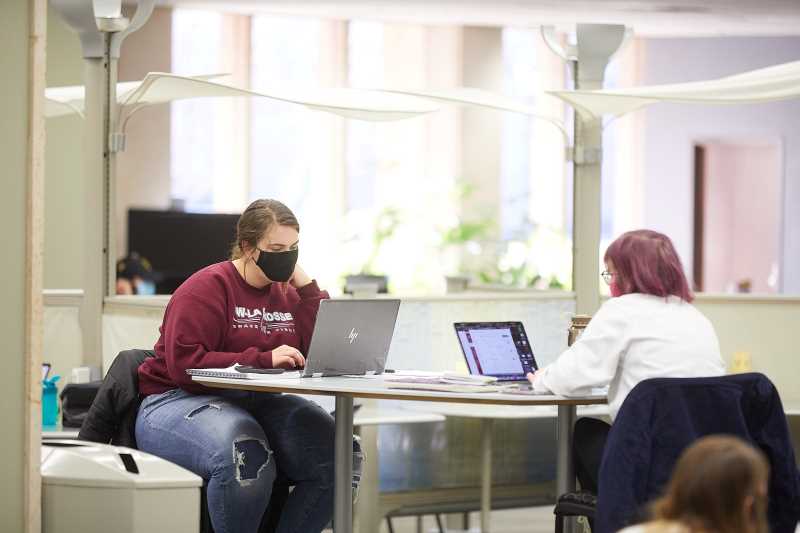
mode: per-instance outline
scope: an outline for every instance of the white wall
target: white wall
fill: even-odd
[[[736,352],[747,352],[751,354],[752,370],[766,374],[775,384],[785,405],[796,409],[800,408],[800,388],[796,385],[800,374],[797,363],[797,350],[793,335],[800,323],[800,298],[739,296],[735,295],[725,296],[699,295],[694,304],[712,322],[719,338],[721,352],[728,368],[732,367],[733,357]]]
[[[71,370],[84,364],[83,358],[82,337],[80,314],[83,296],[82,290],[45,290],[44,295],[42,360],[51,364],[51,376],[57,375],[62,376],[58,387],[62,389],[71,379]]]
[[[164,209],[169,206],[170,192],[170,104],[163,104],[143,109],[131,118],[127,127],[127,150],[117,155],[117,170],[115,216],[114,225],[116,240],[115,258],[121,258],[127,254],[127,210],[131,207],[141,207],[157,209]],[[149,72],[171,72],[171,39],[172,9],[158,8],[153,13],[145,26],[125,39],[121,52],[118,75],[119,82],[140,80]]]
[[[46,120],[45,213],[44,288],[49,289],[80,288],[83,284],[83,217],[85,201],[83,173],[83,119],[73,114]],[[48,18],[47,86],[54,87],[82,84],[83,62],[78,36],[63,22],[55,11],[49,10]]]
[[[693,213],[693,142],[714,139],[781,139],[785,150],[784,219],[782,231],[783,247],[784,293],[800,295],[800,100],[759,105],[735,106],[710,106],[667,104],[654,105],[641,112],[644,116],[644,222],[646,227],[665,232],[674,240],[685,266],[692,265]],[[672,83],[710,79],[800,59],[800,38],[710,38],[706,39],[649,39],[644,42],[646,59],[643,63],[642,84]]]

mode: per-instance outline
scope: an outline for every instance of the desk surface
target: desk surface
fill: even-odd
[[[388,388],[384,376],[301,378],[296,376],[267,375],[254,379],[239,379],[193,376],[193,380],[210,387],[273,392],[289,392],[316,395],[343,395],[352,397],[405,400],[432,402],[521,406],[564,405],[594,405],[607,403],[606,396],[591,396],[572,398],[550,395],[519,395],[503,393],[464,393]]]

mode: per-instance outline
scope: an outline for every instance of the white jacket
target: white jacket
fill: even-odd
[[[710,321],[692,305],[674,296],[667,298],[642,294],[629,294],[610,299],[602,305],[578,340],[554,362],[537,373],[533,384],[535,391],[568,396],[588,395],[591,388],[609,386],[608,399],[612,422],[630,390],[642,380],[658,377],[705,377],[722,375],[725,371],[716,334]]]

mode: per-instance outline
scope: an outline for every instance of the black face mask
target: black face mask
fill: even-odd
[[[256,264],[263,272],[268,279],[275,282],[286,282],[292,277],[298,258],[298,249],[282,252],[268,252],[259,249],[260,254]]]

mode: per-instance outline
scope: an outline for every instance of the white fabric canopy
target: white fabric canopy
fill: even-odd
[[[136,82],[126,82],[118,84],[118,102],[123,108],[123,114],[128,116],[143,106],[190,98],[246,96],[261,97],[302,105],[315,110],[332,113],[349,118],[374,121],[399,120],[437,111],[438,107],[430,102],[413,96],[352,89],[324,89],[290,88],[265,91],[252,91],[220,83],[215,76],[184,77],[168,73],[148,73],[143,80]],[[83,116],[84,102],[84,88],[80,86],[47,88],[45,112],[47,117],[59,116],[75,112]]]
[[[83,85],[75,86],[53,87],[45,89],[45,115],[48,118],[68,115],[76,112],[80,117],[84,116],[85,89]],[[117,83],[117,99],[119,104],[125,103],[125,99],[142,84],[144,80],[139,81],[121,82]],[[191,77],[194,79],[218,81],[227,78],[228,74],[211,74]]]
[[[558,97],[572,105],[585,119],[598,118],[605,114],[618,116],[653,103],[664,102],[718,104],[761,103],[800,97],[800,61],[797,61],[747,72],[714,80],[686,83],[622,89],[585,91],[548,91],[548,93]]]
[[[568,136],[566,129],[562,121],[536,112],[535,108],[510,97],[500,94],[480,89],[467,87],[457,87],[443,90],[419,90],[383,89],[384,92],[403,94],[430,99],[438,102],[465,106],[486,108],[522,114],[527,115],[548,122],[558,128],[566,140]]]

